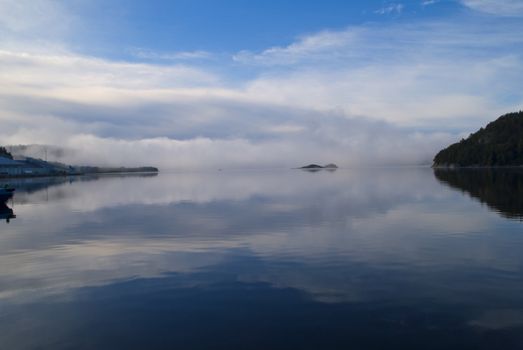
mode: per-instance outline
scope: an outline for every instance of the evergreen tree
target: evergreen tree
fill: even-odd
[[[8,150],[4,147],[0,147],[0,157],[8,158],[9,159],[13,159],[13,157],[11,153],[7,151]]]

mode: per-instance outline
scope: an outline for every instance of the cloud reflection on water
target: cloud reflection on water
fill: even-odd
[[[263,264],[236,277],[245,281],[264,281],[276,286],[297,288],[306,291],[317,300],[332,301],[357,300],[368,295],[367,288],[350,278],[355,265],[364,270],[401,272],[423,284],[422,271],[447,272],[457,266],[472,268],[494,268],[516,273],[521,258],[503,250],[504,240],[496,241],[486,249],[483,242],[467,239],[468,234],[486,234],[498,221],[496,217],[439,185],[428,169],[372,169],[361,171],[342,170],[335,173],[307,173],[295,171],[191,173],[163,174],[157,177],[113,177],[58,183],[32,191],[21,189],[14,201],[19,220],[0,236],[0,282],[3,286],[0,296],[10,299],[29,299],[47,294],[65,293],[74,288],[109,284],[128,279],[157,277],[174,272],[187,273],[213,269],[234,256],[257,257]],[[462,250],[465,243],[471,248]]]

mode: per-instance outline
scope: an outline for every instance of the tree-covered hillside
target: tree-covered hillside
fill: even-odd
[[[482,166],[519,166],[523,165],[523,111],[511,113],[502,116],[495,121],[488,124],[487,126],[472,134],[467,138],[444,149],[437,154],[434,159],[434,166],[457,166],[461,167]]]

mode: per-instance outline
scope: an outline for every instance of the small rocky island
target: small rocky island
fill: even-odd
[[[338,166],[335,164],[331,163],[324,166],[319,165],[315,164],[311,164],[304,166],[303,166],[298,169],[311,170],[315,170],[328,169],[335,170],[333,169],[338,169]]]
[[[457,143],[453,144],[439,152],[434,159],[433,167],[445,167],[449,168],[458,167],[508,167],[523,166],[523,111],[503,115],[483,128]]]

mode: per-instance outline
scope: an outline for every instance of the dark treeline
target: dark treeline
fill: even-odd
[[[7,151],[8,150],[4,147],[0,147],[0,157],[8,158],[9,159],[13,159],[13,157],[11,153]]]
[[[510,113],[502,116],[495,121],[490,123],[485,127],[470,135],[467,139],[463,139],[458,143],[453,144],[437,154],[434,159],[434,166],[458,166],[462,167],[481,166],[518,166],[523,165],[523,112]]]

